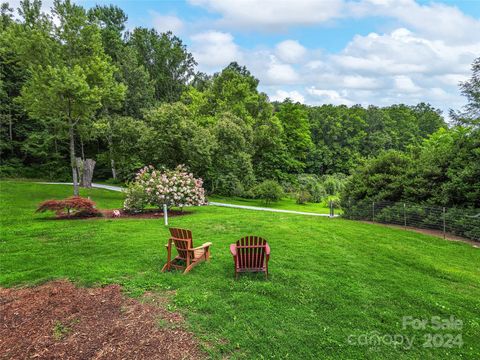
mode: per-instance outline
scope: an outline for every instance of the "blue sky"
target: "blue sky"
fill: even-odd
[[[445,111],[463,106],[464,102],[458,91],[458,82],[469,78],[471,61],[480,56],[480,1],[350,0],[222,0],[150,1],[119,0],[103,1],[78,0],[76,2],[85,6],[113,3],[121,7],[129,16],[128,27],[153,27],[160,31],[171,30],[185,42],[197,61],[199,70],[209,73],[219,71],[231,61],[246,65],[260,81],[260,89],[275,101],[288,97],[307,104],[355,104],[384,106],[394,103],[414,104],[424,100]],[[47,8],[51,2],[44,3]]]

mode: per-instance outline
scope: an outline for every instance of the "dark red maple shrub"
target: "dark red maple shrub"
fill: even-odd
[[[100,211],[95,208],[96,203],[89,199],[78,196],[74,196],[61,200],[48,200],[40,203],[36,211],[37,212],[54,211],[58,216],[75,217],[93,217],[102,215]]]

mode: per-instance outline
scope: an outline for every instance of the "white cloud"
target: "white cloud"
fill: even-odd
[[[394,77],[394,83],[396,90],[403,92],[409,93],[412,92],[418,92],[420,89],[412,80],[411,78],[405,75],[399,75]]]
[[[266,72],[267,78],[267,84],[292,84],[298,81],[299,77],[297,73],[293,67],[289,64],[280,63],[272,54],[270,63]]]
[[[450,43],[474,43],[478,41],[478,35],[480,32],[480,21],[461,12],[457,7],[433,2],[429,4],[422,5],[412,0],[387,0],[383,1],[373,0],[364,0],[362,1],[349,3],[349,9],[350,15],[362,17],[381,16],[390,17],[415,30],[421,35],[433,39],[441,40]]]
[[[273,29],[283,29],[293,25],[311,25],[326,22],[334,18],[341,16],[343,7],[343,0],[298,0],[294,1],[288,0],[264,0],[260,2],[256,0],[189,0],[190,4],[201,6],[218,13],[222,15],[221,23],[240,27],[250,27]]]
[[[288,98],[295,102],[305,103],[305,99],[303,95],[298,91],[297,90],[289,91],[282,90],[280,89],[281,90],[276,90],[274,94],[270,96],[270,100],[273,101],[277,101],[281,102],[286,99]]]
[[[193,54],[199,65],[202,70],[211,71],[217,71],[224,67],[233,61],[241,62],[243,58],[239,47],[235,44],[233,36],[229,33],[214,31],[202,32],[191,37],[192,42]]]
[[[307,88],[307,93],[311,95],[314,99],[314,103],[321,104],[347,105],[352,105],[355,103],[350,100],[346,98],[346,91],[340,92],[336,90],[328,89],[318,89],[314,86]]]
[[[296,63],[302,60],[306,54],[306,50],[299,42],[292,40],[286,40],[277,44],[275,51],[279,59],[285,62],[290,63]]]
[[[467,15],[454,6],[435,3],[418,3],[413,0],[334,0],[330,1],[308,0],[289,1],[285,0],[263,0],[260,5],[255,0],[189,0],[191,4],[198,5],[220,16],[220,20],[211,22],[209,27],[228,30],[202,33],[192,37],[194,54],[202,69],[219,69],[235,59],[246,66],[260,81],[260,85],[273,99],[280,100],[286,97],[294,97],[307,103],[362,104],[374,104],[382,106],[400,102],[411,104],[421,101],[426,101],[445,110],[451,107],[460,107],[464,101],[458,91],[458,83],[469,77],[471,61],[480,55],[480,20]],[[302,37],[294,41],[286,30],[293,27],[328,25],[334,20],[349,18],[381,18],[381,28],[391,30],[355,36],[339,51],[329,53],[320,49],[305,48],[301,43]],[[253,50],[238,47],[229,31],[234,29],[248,32],[260,29],[285,35],[285,39],[270,48],[259,44]],[[290,89],[290,85],[295,85],[295,90]]]
[[[183,21],[179,18],[173,15],[163,15],[153,11],[151,12],[152,18],[153,26],[157,31],[161,33],[171,31],[175,34],[180,34],[184,27]]]
[[[356,75],[347,75],[340,79],[342,84],[345,88],[354,89],[377,89],[382,87],[382,82],[378,79],[364,76]]]

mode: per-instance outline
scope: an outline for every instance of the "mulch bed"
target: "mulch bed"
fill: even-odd
[[[114,210],[100,210],[104,217],[109,218],[163,218],[164,215],[163,212],[156,209],[143,210],[145,211],[138,213],[127,213],[122,210],[117,210],[120,211],[120,217],[116,217],[112,214]],[[168,210],[168,217],[184,216],[190,214],[191,212],[186,211],[172,210]]]
[[[111,285],[101,288],[78,288],[68,281],[54,281],[37,287],[17,289],[8,289],[0,288],[0,359],[167,359],[197,359],[205,357],[193,335],[184,329],[182,316],[168,311],[164,308],[169,299],[165,297],[150,297],[142,302],[125,297],[118,285]]]
[[[121,210],[117,210],[120,212],[120,216],[114,216],[113,212],[116,210],[98,210],[101,212],[102,216],[87,217],[83,216],[75,216],[57,215],[53,217],[43,218],[41,220],[65,220],[88,219],[106,219],[104,218],[113,219],[118,219],[133,218],[138,219],[142,218],[147,219],[163,219],[164,213],[156,209],[145,210],[140,213],[128,213]],[[192,213],[188,211],[170,210],[168,212],[168,217],[174,217],[188,215]]]

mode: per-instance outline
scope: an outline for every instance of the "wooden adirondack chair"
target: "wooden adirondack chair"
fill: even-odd
[[[242,272],[264,272],[267,279],[268,277],[268,263],[270,255],[270,248],[266,240],[257,236],[246,236],[237,241],[236,244],[230,244],[230,251],[233,255],[235,268],[235,277],[238,278],[238,274]]]
[[[210,241],[194,249],[193,244],[192,232],[190,230],[175,228],[169,228],[171,236],[166,246],[167,250],[167,262],[162,269],[162,272],[173,269],[171,268],[184,270],[183,274],[187,273],[196,265],[204,261],[209,260],[210,252],[209,248],[212,244]],[[174,245],[177,251],[178,255],[172,260],[172,244]]]

